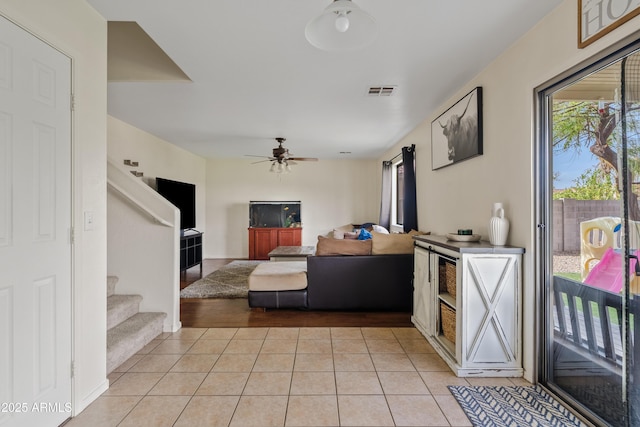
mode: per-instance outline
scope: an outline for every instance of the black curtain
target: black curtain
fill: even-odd
[[[406,233],[412,230],[418,230],[417,217],[416,187],[415,166],[415,145],[411,145],[410,147],[402,147],[402,156],[404,168],[404,193],[403,212],[404,216],[403,223],[403,228]]]
[[[392,179],[393,169],[391,161],[382,161],[382,182],[381,205],[380,210],[379,225],[389,230],[391,221],[392,201]]]

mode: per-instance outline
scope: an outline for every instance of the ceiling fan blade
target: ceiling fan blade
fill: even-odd
[[[252,162],[250,163],[252,164],[256,164],[266,162],[270,162],[275,160],[269,159],[265,159],[263,160]]]
[[[287,160],[305,161],[318,161],[318,158],[302,157],[291,157]]]
[[[245,155],[243,156],[252,157],[257,157],[269,159],[274,159],[273,157],[261,155]]]
[[[297,162],[294,161],[290,159],[287,159],[287,164],[290,165],[297,165]]]

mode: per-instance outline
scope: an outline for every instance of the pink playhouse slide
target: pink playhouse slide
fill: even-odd
[[[621,292],[623,283],[623,262],[622,255],[609,247],[605,252],[601,259],[588,274],[584,281],[585,284],[615,293]],[[635,265],[638,260],[631,258],[629,265],[631,278],[635,276]],[[640,256],[640,249],[635,252],[635,256]]]

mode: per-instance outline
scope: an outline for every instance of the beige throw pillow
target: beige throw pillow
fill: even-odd
[[[414,241],[412,237],[415,235],[430,234],[412,230],[408,233],[404,234],[395,233],[387,234],[372,232],[372,255],[395,254],[409,254],[413,253],[414,247]]]
[[[347,255],[371,255],[372,251],[372,241],[368,240],[364,241],[347,239],[339,239],[327,238],[322,236],[318,236],[318,242],[316,250],[316,256]]]

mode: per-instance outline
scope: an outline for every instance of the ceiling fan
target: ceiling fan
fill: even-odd
[[[318,158],[304,157],[296,157],[291,155],[288,149],[283,147],[283,144],[286,138],[280,137],[275,138],[279,145],[272,150],[272,156],[266,156],[246,155],[252,157],[261,157],[266,159],[264,160],[253,162],[252,164],[260,163],[268,161],[272,162],[270,172],[275,172],[279,173],[284,172],[291,172],[290,165],[295,165],[297,161],[318,161]]]

